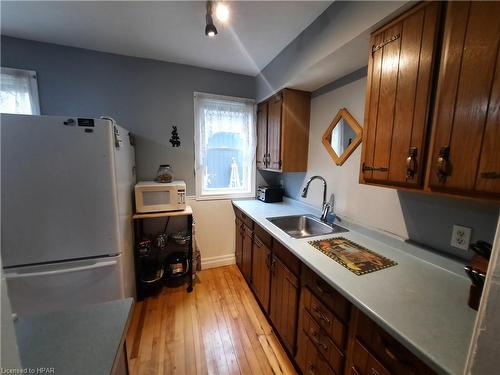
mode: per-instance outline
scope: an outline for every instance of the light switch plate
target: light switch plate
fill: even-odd
[[[464,250],[468,250],[470,242],[472,229],[471,228],[458,225],[453,225],[452,235],[451,242],[451,246]]]

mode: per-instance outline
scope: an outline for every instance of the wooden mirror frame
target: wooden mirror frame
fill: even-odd
[[[339,167],[343,164],[361,142],[362,140],[362,128],[359,124],[349,112],[346,108],[341,108],[325,132],[322,138],[322,142],[324,146],[328,152],[330,156],[335,162]],[[348,147],[344,151],[342,155],[337,155],[332,146],[330,142],[333,130],[337,125],[342,118],[350,125],[354,132],[355,132],[356,136]]]

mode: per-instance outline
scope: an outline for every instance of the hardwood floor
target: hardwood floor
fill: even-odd
[[[157,296],[148,298],[136,304],[132,322],[127,335],[127,349],[131,374],[296,374],[294,368],[262,312],[238,268],[234,265],[200,271],[193,293],[187,294],[184,286],[177,288],[166,288]]]

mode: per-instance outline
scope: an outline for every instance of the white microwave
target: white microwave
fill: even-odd
[[[167,211],[184,210],[186,206],[185,198],[186,196],[186,185],[184,181],[173,181],[169,183],[160,183],[152,181],[141,181],[135,185],[135,193],[136,211],[139,213],[146,213]]]

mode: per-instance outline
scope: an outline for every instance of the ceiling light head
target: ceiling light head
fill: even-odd
[[[207,14],[206,19],[205,35],[210,37],[214,37],[218,33],[216,28],[213,22],[212,17],[210,14]]]
[[[229,18],[229,10],[227,6],[223,3],[222,2],[218,2],[216,8],[216,16],[219,21],[223,22],[227,22],[227,21]]]
[[[212,13],[212,2],[207,0],[206,26],[205,29],[205,35],[211,37],[213,37],[217,35],[217,30],[213,22]]]

